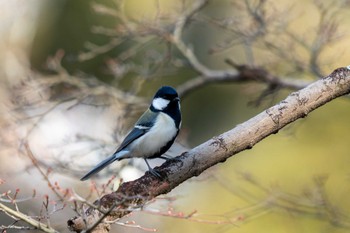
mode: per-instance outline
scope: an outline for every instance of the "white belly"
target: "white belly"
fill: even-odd
[[[174,122],[171,117],[164,113],[159,113],[156,123],[147,133],[134,141],[130,147],[130,157],[143,157],[145,158],[150,157],[157,153],[164,146],[171,140],[176,136],[177,130]]]

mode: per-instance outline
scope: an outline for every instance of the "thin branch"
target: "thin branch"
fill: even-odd
[[[296,90],[303,88],[309,84],[310,82],[289,78],[285,78],[274,76],[264,69],[260,67],[246,65],[242,66],[239,66],[233,63],[232,59],[226,59],[226,62],[234,69],[220,70],[214,70],[209,68],[200,62],[190,46],[186,45],[182,38],[182,33],[186,24],[190,19],[196,13],[206,5],[208,1],[198,0],[177,22],[172,37],[170,41],[182,54],[187,60],[199,75],[199,76],[184,83],[178,88],[179,95],[183,97],[192,91],[198,88],[211,83],[236,82],[253,81],[266,83],[271,86],[276,86],[278,87]],[[248,7],[255,20],[261,24],[264,24],[262,17],[263,11],[259,6],[256,10],[254,10]],[[264,33],[264,32],[261,31],[257,34]],[[262,4],[262,0],[259,4]]]
[[[8,214],[17,219],[19,219],[40,230],[44,232],[50,233],[54,233],[58,232],[54,229],[45,224],[44,224],[33,219],[27,215],[24,214],[18,211],[13,210],[10,208],[1,203],[0,204],[0,210]]]
[[[284,88],[294,90],[298,90],[304,88],[312,82],[302,80],[298,80],[291,78],[281,78],[270,73],[264,69],[260,67],[251,66],[245,65],[240,65],[234,64],[233,60],[227,59],[226,62],[230,65],[236,68],[235,74],[223,73],[222,76],[199,76],[184,83],[177,88],[179,94],[182,98],[192,91],[198,88],[211,83],[248,82],[259,82],[268,84],[270,86],[274,86],[280,88]]]
[[[26,154],[30,159],[32,162],[32,163],[40,173],[47,183],[48,187],[52,190],[61,202],[65,202],[65,197],[59,192],[57,190],[53,184],[51,182],[47,174],[41,169],[37,160],[31,150],[27,142],[25,142],[24,145],[26,150]]]
[[[102,46],[92,46],[88,52],[81,53],[78,55],[78,59],[80,62],[92,59],[101,54],[103,54],[113,49],[122,43],[124,40],[117,38],[112,38],[111,41]]]
[[[6,232],[6,230],[10,229],[21,230],[35,230],[35,228],[31,227],[22,226],[10,225],[4,226],[6,225],[0,225],[0,230],[5,230],[1,232],[7,233]]]
[[[220,135],[213,138],[191,150],[182,154],[177,160],[167,161],[161,166],[154,169],[164,178],[161,180],[153,176],[148,172],[142,177],[134,181],[124,183],[119,187],[117,191],[106,195],[96,202],[107,209],[114,205],[114,203],[122,203],[115,208],[109,217],[109,221],[122,217],[130,213],[133,208],[138,208],[143,205],[156,196],[170,192],[174,188],[190,178],[195,176],[199,176],[205,170],[221,162],[244,150],[250,149],[259,142],[270,135],[276,133],[282,128],[298,119],[306,117],[310,112],[319,107],[334,99],[350,92],[350,65],[349,67],[336,69],[332,74],[311,84],[300,91],[291,93],[287,98],[274,106],[267,109],[251,119]],[[85,212],[87,218],[77,217],[71,219],[67,222],[69,230],[79,232],[88,228],[98,220],[101,214],[99,211],[89,208]]]
[[[190,63],[195,70],[200,74],[207,77],[213,78],[217,77],[221,77],[234,76],[237,72],[233,70],[212,70],[200,62],[194,53],[192,48],[191,48],[185,44],[182,38],[182,33],[185,26],[191,17],[205,6],[209,2],[205,0],[197,0],[192,6],[182,17],[180,17],[175,26],[174,32],[170,42],[177,47],[177,48],[182,54]]]
[[[84,232],[88,233],[93,232],[94,229],[98,227],[107,216],[110,215],[110,214],[116,206],[120,204],[120,203],[115,202],[109,209],[110,210],[105,211],[101,217],[91,226]]]
[[[136,222],[130,221],[132,222],[128,221],[125,223],[113,221],[107,223],[113,224],[112,223],[122,226],[130,228],[133,228],[140,229],[147,232],[156,232],[157,230],[158,229],[150,228],[143,227],[140,225],[134,223]]]

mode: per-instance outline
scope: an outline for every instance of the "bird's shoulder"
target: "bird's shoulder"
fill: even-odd
[[[158,115],[159,115],[159,112],[155,112],[149,109],[148,108],[138,120],[135,124],[135,128],[151,128],[154,124],[156,120]]]

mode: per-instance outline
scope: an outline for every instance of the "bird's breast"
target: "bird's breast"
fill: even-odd
[[[178,129],[177,129],[173,120],[171,117],[164,113],[160,112],[158,115],[154,125],[147,133],[134,141],[130,147],[130,155],[133,157],[145,157],[145,158],[154,156],[155,154],[159,153],[160,149],[164,147],[168,142],[173,140],[176,137]]]

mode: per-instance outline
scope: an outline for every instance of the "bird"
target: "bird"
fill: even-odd
[[[135,124],[132,130],[127,135],[118,148],[113,154],[98,164],[85,175],[81,179],[81,181],[87,180],[93,175],[99,172],[107,166],[116,161],[128,158],[143,158],[146,163],[150,173],[156,177],[161,178],[160,174],[150,167],[147,159],[160,158],[167,160],[171,159],[163,155],[171,146],[174,142],[178,134],[181,127],[181,120],[180,99],[177,92],[173,87],[167,86],[161,86],[155,94],[149,107],[141,116]]]

